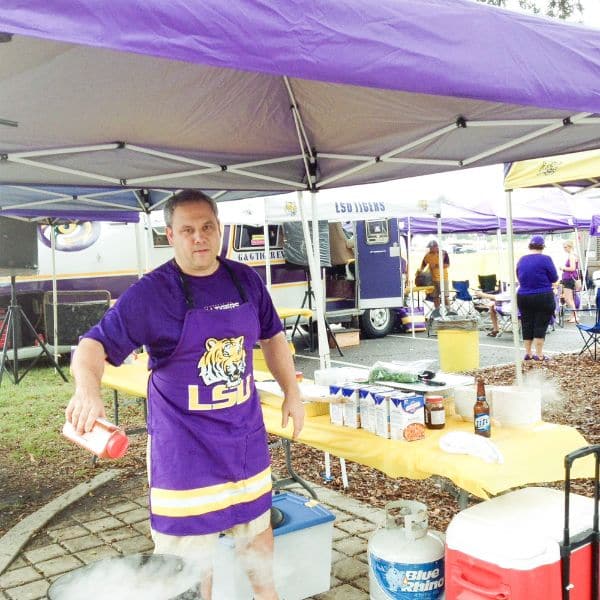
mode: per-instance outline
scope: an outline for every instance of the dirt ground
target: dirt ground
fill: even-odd
[[[134,480],[143,489],[145,474],[145,434],[132,436],[129,453],[117,463],[99,461],[95,465],[75,447],[67,449],[59,461],[33,460],[19,464],[0,456],[0,536],[26,516],[79,483],[89,480],[101,470],[116,466],[122,470],[122,475],[99,490],[89,501],[98,502],[101,498],[118,492],[119,486],[130,486]],[[577,428],[591,444],[600,443],[600,421],[597,415],[597,399],[600,386],[600,364],[587,357],[561,355],[546,363],[525,363],[525,376],[534,378],[543,389],[544,420],[569,425]],[[343,490],[339,470],[339,462],[332,457],[332,474],[335,478],[328,484],[334,489],[379,508],[390,500],[400,498],[417,499],[428,504],[432,528],[445,530],[450,519],[458,510],[455,498],[437,482],[430,479],[424,481],[394,480],[373,469],[348,462],[347,467],[350,484],[349,489]],[[293,444],[293,464],[299,475],[309,481],[323,483],[323,453],[300,444]],[[514,378],[514,367],[502,367],[479,370],[487,384],[511,384]],[[273,467],[276,472],[285,472],[283,451],[275,449],[273,453]],[[587,495],[593,495],[591,481],[575,482],[574,491]]]

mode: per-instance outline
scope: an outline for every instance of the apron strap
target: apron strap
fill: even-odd
[[[187,278],[177,263],[175,259],[171,260],[176,269],[178,274],[187,307],[191,310],[195,308],[195,304],[192,296]],[[242,300],[242,303],[247,303],[247,296],[237,277],[229,265],[218,257],[217,256],[218,261],[226,270],[230,276]]]

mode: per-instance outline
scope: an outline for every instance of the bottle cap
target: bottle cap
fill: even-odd
[[[126,452],[129,444],[129,440],[125,433],[121,431],[115,431],[110,437],[106,445],[106,452],[109,457],[115,459],[121,458]]]

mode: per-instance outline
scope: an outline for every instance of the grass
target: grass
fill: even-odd
[[[37,461],[41,459],[52,461],[64,450],[65,441],[60,432],[65,419],[64,412],[74,389],[74,383],[68,372],[68,365],[61,368],[69,380],[66,384],[53,367],[38,367],[29,372],[17,386],[13,384],[7,373],[4,374],[0,390],[0,454],[15,460]],[[103,393],[106,409],[112,405],[112,393],[106,389]]]

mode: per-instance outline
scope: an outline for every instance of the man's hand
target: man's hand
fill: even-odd
[[[79,344],[74,354],[71,369],[76,383],[75,392],[70,400],[65,412],[66,419],[71,423],[79,434],[91,431],[95,421],[99,417],[105,417],[105,411],[101,396],[101,380],[104,368],[105,355],[103,346],[94,339],[84,338]]]
[[[282,428],[287,428],[289,417],[292,417],[293,429],[292,439],[296,441],[303,427],[305,412],[304,406],[299,395],[286,395],[286,396],[282,405]]]
[[[105,418],[106,414],[104,405],[99,394],[91,394],[76,390],[68,404],[65,412],[66,420],[72,423],[78,434],[91,431],[95,422],[98,417]]]

